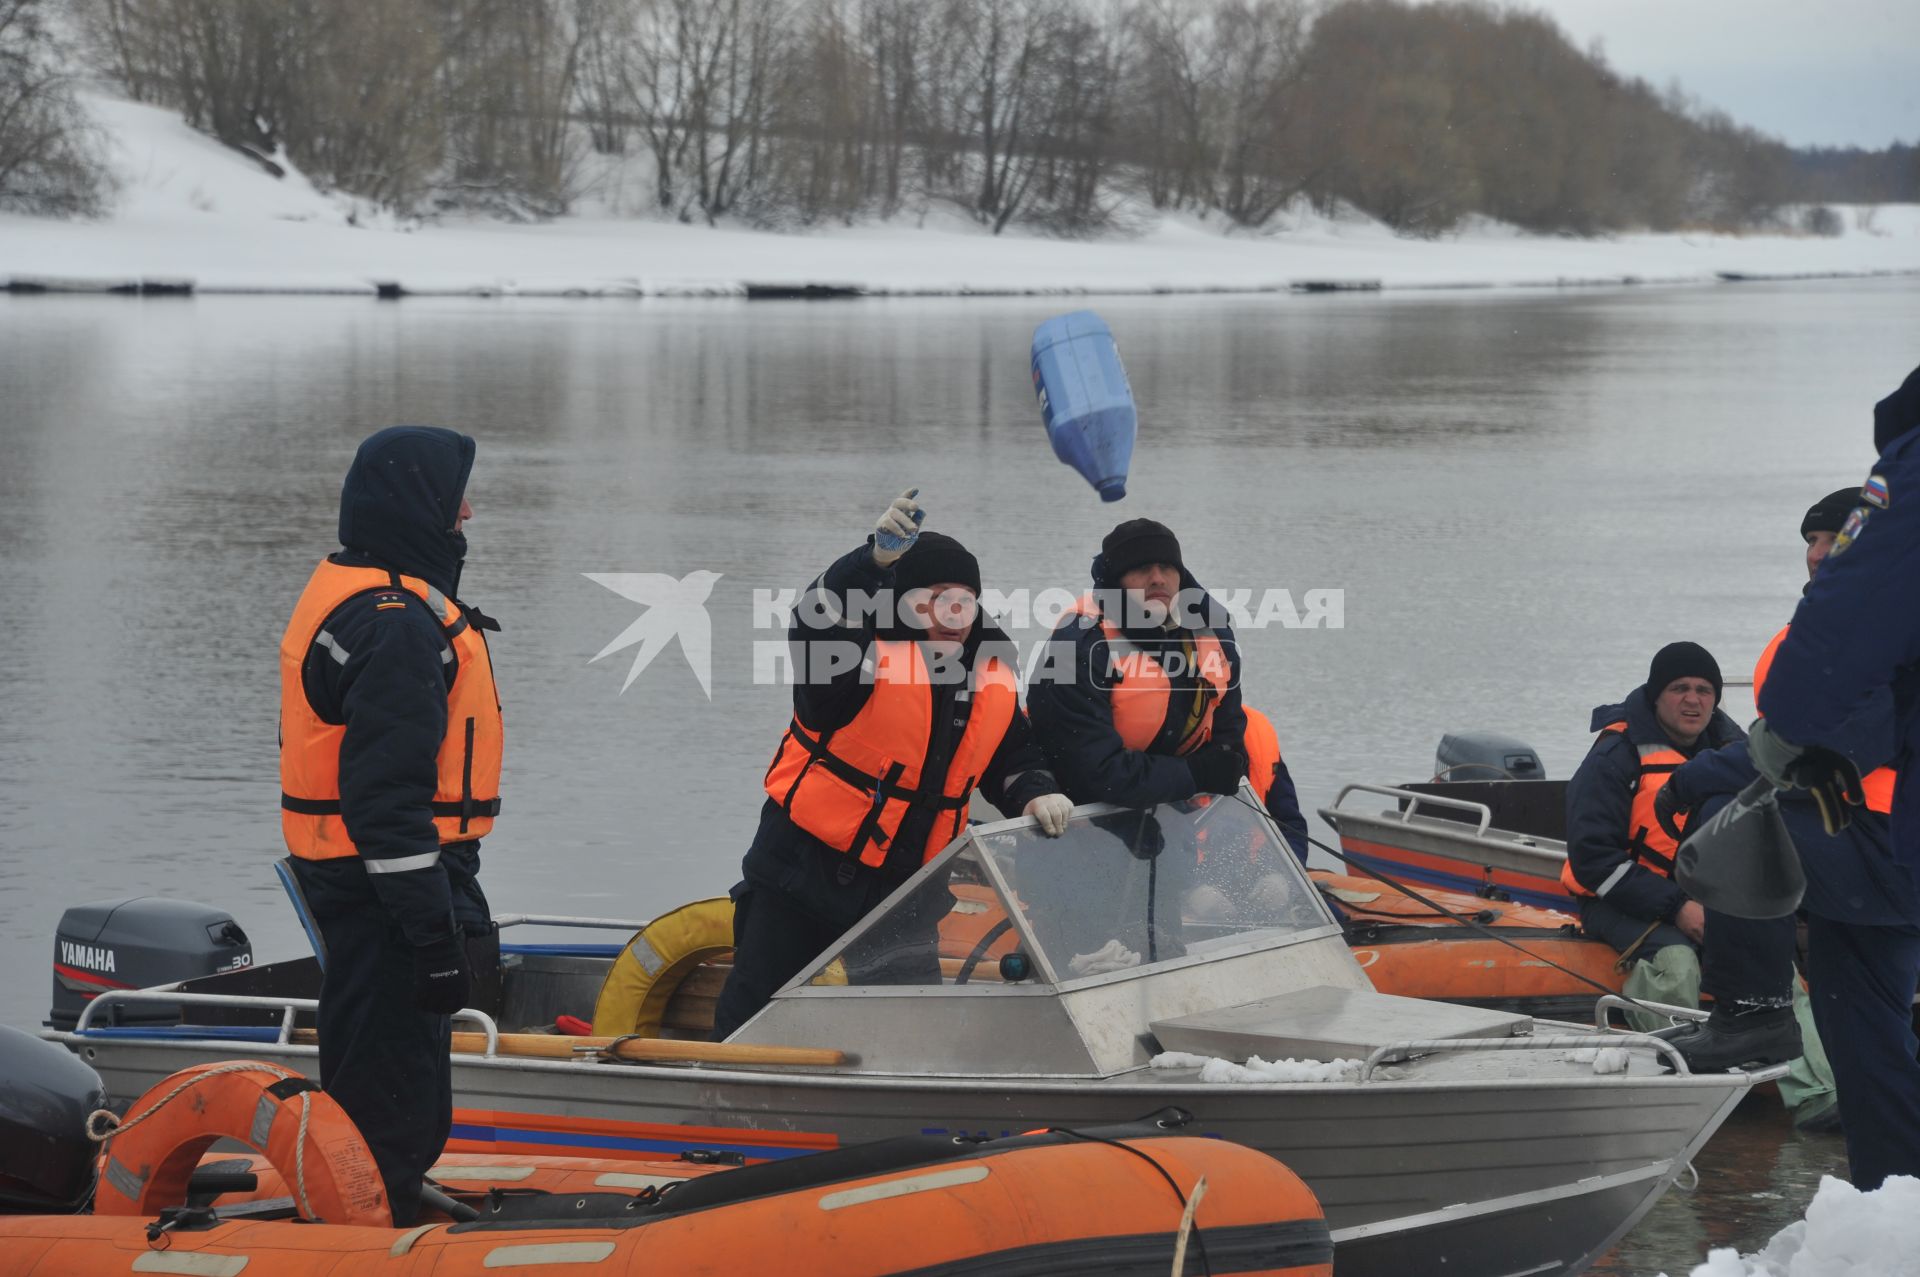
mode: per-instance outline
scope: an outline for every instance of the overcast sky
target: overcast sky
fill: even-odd
[[[1858,145],[1877,149],[1895,141],[1920,142],[1920,0],[1518,0],[1518,6],[1549,12],[1582,49],[1598,37],[1611,66],[1663,88],[1676,78],[1692,96],[1747,124],[1797,145]]]

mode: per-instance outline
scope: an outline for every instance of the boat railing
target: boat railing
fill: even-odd
[[[638,931],[649,925],[649,920],[620,919],[539,914],[511,913],[495,915],[493,920],[500,929],[516,926],[544,926],[568,928]]]
[[[297,1012],[318,1010],[318,1000],[287,997],[173,992],[162,986],[150,989],[101,991],[81,1009],[71,1033],[83,1037],[90,1029],[97,1010],[105,1004],[154,1003],[169,1005],[201,1005],[231,1008],[256,1008],[282,1011],[276,1045],[290,1044]],[[486,1036],[484,1056],[496,1055],[499,1043],[499,1029],[494,1019],[485,1012],[470,1008],[454,1012],[451,1018],[479,1023]]]
[[[1410,823],[1422,805],[1458,810],[1479,816],[1476,836],[1485,835],[1492,823],[1491,807],[1483,803],[1391,787],[1359,783],[1343,786],[1328,812],[1341,815],[1341,804],[1351,793],[1358,792],[1391,798],[1402,804],[1398,817],[1401,824]]]
[[[1646,1011],[1666,1015],[1677,1021],[1706,1021],[1711,1013],[1696,1007],[1691,1008],[1642,1000],[1631,999],[1615,994],[1605,994],[1595,1001],[1595,1028],[1602,1030],[1609,1029],[1609,1012],[1616,1009],[1623,1012]]]
[[[1399,1062],[1416,1055],[1444,1053],[1523,1050],[1592,1050],[1610,1047],[1648,1047],[1667,1057],[1677,1075],[1688,1075],[1690,1071],[1683,1055],[1667,1040],[1645,1034],[1609,1032],[1595,1035],[1516,1036],[1508,1037],[1411,1040],[1387,1044],[1373,1050],[1363,1063],[1359,1080],[1364,1083],[1371,1080],[1375,1069],[1381,1065]]]

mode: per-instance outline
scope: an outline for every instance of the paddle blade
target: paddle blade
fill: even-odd
[[[1675,879],[1688,895],[1710,910],[1748,919],[1769,919],[1787,916],[1797,910],[1807,885],[1800,859],[1778,807],[1776,790],[1763,777],[1751,784],[1711,818],[1687,834],[1675,857]]]

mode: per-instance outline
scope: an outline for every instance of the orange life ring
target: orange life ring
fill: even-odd
[[[155,1218],[163,1207],[185,1204],[189,1179],[204,1153],[221,1137],[238,1141],[265,1156],[287,1182],[297,1208],[309,1220],[331,1224],[391,1227],[391,1215],[379,1169],[361,1134],[339,1104],[307,1079],[275,1065],[254,1061],[227,1061],[199,1065],[172,1075],[136,1101],[100,1155],[94,1214]]]

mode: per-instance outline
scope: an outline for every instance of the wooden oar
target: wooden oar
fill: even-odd
[[[846,1053],[834,1049],[633,1038],[623,1041],[607,1036],[587,1037],[552,1034],[498,1034],[497,1055],[572,1059],[582,1054],[582,1047],[624,1060],[642,1062],[699,1062],[729,1064],[816,1067],[837,1067],[847,1063]],[[459,1054],[482,1054],[486,1049],[486,1034],[475,1032],[454,1032],[452,1036],[452,1051]],[[317,1030],[295,1029],[290,1040],[297,1044],[317,1044]]]

